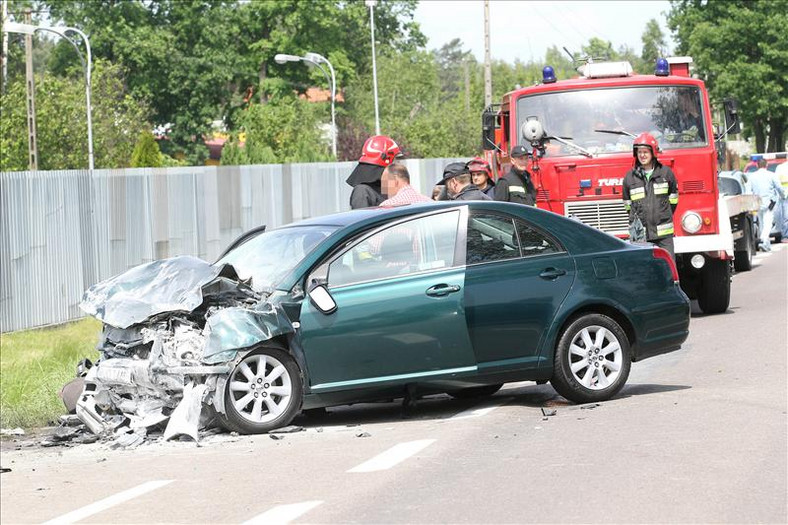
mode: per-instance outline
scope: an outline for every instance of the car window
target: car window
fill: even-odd
[[[522,251],[524,257],[561,252],[563,249],[552,239],[528,225],[526,222],[520,219],[515,219],[515,224]]]
[[[399,223],[363,239],[358,242],[329,265],[328,280],[329,288],[360,282],[396,277],[453,266],[459,211],[451,211]]]
[[[724,177],[719,177],[719,191],[721,195],[741,195],[741,189],[739,183],[735,179]]]
[[[493,214],[475,213],[470,216],[467,230],[466,253],[466,264],[472,264],[516,258],[520,257],[520,253],[513,218]]]

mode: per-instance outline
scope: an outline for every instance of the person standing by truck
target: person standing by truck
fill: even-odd
[[[501,201],[512,202],[532,206],[536,204],[536,190],[531,178],[531,174],[527,171],[528,155],[527,149],[521,145],[517,145],[512,148],[510,155],[512,165],[509,171],[502,177],[497,182],[495,186],[495,201]]]
[[[767,161],[762,158],[758,160],[758,170],[750,174],[749,179],[752,186],[753,193],[757,195],[761,198],[761,205],[758,214],[758,218],[761,229],[760,249],[766,252],[771,251],[771,247],[770,236],[773,225],[773,212],[775,207],[781,199],[785,199],[785,194],[778,178],[776,174],[766,169]]]
[[[665,249],[675,258],[673,236],[674,238],[673,214],[678,204],[678,188],[675,176],[670,168],[661,164],[657,159],[658,147],[656,139],[648,133],[643,133],[634,139],[633,147],[634,166],[624,177],[622,188],[622,196],[625,208],[629,213],[629,222],[631,226],[639,220],[645,230],[646,241]]]

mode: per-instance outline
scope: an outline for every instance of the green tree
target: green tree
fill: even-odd
[[[641,37],[642,47],[641,58],[644,63],[655,64],[657,59],[666,56],[667,52],[667,47],[666,38],[657,20],[652,18],[647,22],[646,27]]]
[[[201,137],[209,132],[211,120],[222,119],[234,130],[240,124],[252,90],[262,103],[273,90],[267,83],[285,78],[290,81],[289,89],[302,92],[312,85],[325,85],[321,71],[308,69],[301,63],[276,64],[273,59],[276,53],[302,54],[312,51],[328,57],[336,69],[340,88],[351,78],[369,71],[369,11],[362,2],[294,0],[116,0],[112,2],[41,0],[49,8],[51,19],[82,28],[89,34],[95,55],[124,65],[129,71],[128,83],[133,96],[150,101],[156,124],[173,123],[169,144],[173,144],[173,154],[184,153],[195,161],[206,154]],[[424,39],[412,19],[416,4],[415,0],[380,2],[375,10],[377,38],[390,48],[405,49],[423,45]]]
[[[221,155],[221,165],[231,166],[249,164],[245,148],[241,148],[239,142],[237,134],[232,134],[224,144]]]
[[[131,162],[131,167],[139,168],[140,167],[160,167],[162,164],[162,155],[153,133],[147,130],[143,130],[140,134],[138,141],[132,153]]]
[[[678,39],[677,54],[693,56],[696,71],[705,80],[713,99],[718,102],[729,95],[737,98],[740,104],[739,113],[745,125],[745,133],[754,135],[757,151],[782,151],[786,146],[786,132],[788,128],[788,34],[788,0],[718,1],[672,0],[668,20],[670,29]]]
[[[62,77],[54,75],[37,76],[36,81],[36,106],[38,169],[45,170],[86,168],[88,164],[87,125],[84,77],[80,75]],[[125,88],[123,71],[120,67],[98,60],[94,65],[92,81],[92,115],[95,167],[100,168],[113,168],[128,167],[137,137],[143,129],[148,129],[149,108],[144,104],[132,98]],[[3,116],[0,120],[0,168],[4,171],[18,171],[28,169],[26,106],[25,82],[22,78],[8,83],[8,88],[0,101]]]

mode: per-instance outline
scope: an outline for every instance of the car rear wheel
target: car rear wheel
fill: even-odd
[[[503,385],[501,384],[492,384],[494,385],[489,385],[474,387],[470,387],[447,392],[451,396],[457,399],[468,399],[480,397],[485,397],[493,395],[501,389]]]
[[[286,351],[276,348],[260,348],[249,353],[237,364],[231,372],[225,387],[225,422],[228,429],[244,433],[263,433],[288,424],[300,410],[303,395],[303,383],[301,373],[295,361]]]
[[[554,369],[551,383],[558,393],[569,400],[578,403],[586,403],[607,400],[619,392],[626,382],[631,366],[630,346],[627,336],[618,323],[611,318],[601,314],[586,314],[574,320],[561,334],[554,358]]]

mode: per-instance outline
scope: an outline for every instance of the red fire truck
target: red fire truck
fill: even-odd
[[[725,101],[725,128],[712,126],[712,111],[704,82],[689,75],[689,56],[658,60],[655,75],[636,75],[628,62],[589,62],[578,68],[580,78],[557,80],[551,67],[545,67],[543,82],[507,93],[500,104],[491,105],[482,115],[483,142],[488,158],[499,176],[509,168],[508,153],[514,145],[523,144],[531,151],[529,170],[537,190],[537,206],[578,220],[622,238],[629,236],[628,217],[621,195],[623,175],[633,166],[632,138],[645,131],[657,137],[660,148],[659,160],[676,174],[680,193],[679,204],[674,216],[676,260],[683,290],[707,313],[722,313],[729,306],[731,263],[735,252],[734,239],[747,235],[747,210],[730,210],[718,193],[718,151],[724,155],[721,140],[729,133],[739,133],[735,101]]]

